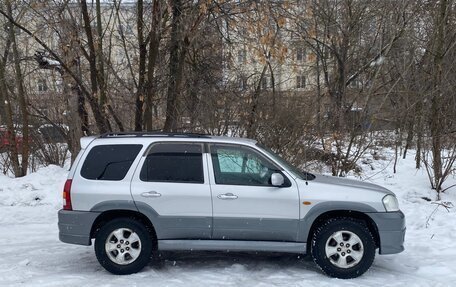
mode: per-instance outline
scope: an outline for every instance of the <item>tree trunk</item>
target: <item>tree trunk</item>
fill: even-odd
[[[82,136],[90,134],[88,123],[88,115],[85,104],[85,97],[79,86],[75,80],[75,76],[81,78],[80,63],[80,59],[77,48],[77,38],[72,34],[76,32],[72,28],[74,22],[69,19],[62,19],[63,33],[68,36],[63,38],[60,45],[64,62],[67,63],[68,67],[72,72],[74,76],[67,72],[62,71],[63,93],[68,98],[67,107],[70,113],[67,117],[69,128],[67,139],[71,156],[71,162],[73,163],[80,150],[80,139]]]
[[[14,175],[17,177],[21,177],[27,174],[29,155],[30,138],[29,133],[29,117],[27,107],[27,103],[25,91],[23,84],[23,77],[21,68],[20,64],[20,60],[18,48],[16,41],[15,28],[14,24],[10,21],[9,36],[12,41],[12,45],[14,60],[15,80],[20,113],[20,121],[22,124],[22,143],[20,147],[21,149],[21,161],[19,173]],[[6,3],[9,16],[12,17],[12,8],[10,0],[7,0]],[[17,144],[14,139],[11,143]]]
[[[168,132],[173,131],[177,131],[179,119],[179,85],[181,81],[181,76],[179,73],[179,66],[183,66],[183,63],[179,63],[181,59],[180,54],[182,47],[181,35],[180,31],[181,27],[181,15],[182,5],[181,0],[171,0],[172,10],[172,15],[170,47],[169,72],[166,107],[166,117],[163,130]]]
[[[265,64],[264,66],[256,87],[252,95],[251,101],[251,106],[247,120],[246,127],[247,137],[251,138],[255,138],[256,136],[256,132],[257,112],[259,101],[260,94],[261,90],[261,83],[263,79],[268,68],[268,64]]]
[[[143,120],[143,124],[144,128],[148,131],[153,131],[153,104],[152,100],[154,95],[154,73],[157,59],[159,52],[160,37],[158,32],[161,19],[161,1],[155,0],[153,3],[153,10],[151,28],[149,36],[149,49],[147,71],[147,78],[145,106],[144,116]]]
[[[99,93],[99,104],[102,114],[106,115],[107,106],[107,102],[106,87],[104,66],[103,51],[103,33],[101,11],[101,7],[100,0],[96,0],[96,7],[97,29],[97,48],[95,56],[96,56],[98,66],[97,71],[97,81]],[[107,122],[109,126],[109,121],[106,119]]]
[[[147,44],[144,38],[144,21],[143,0],[138,0],[137,5],[137,30],[138,34],[139,56],[139,67],[138,84],[136,97],[135,102],[135,131],[141,131],[143,128],[143,110],[145,95],[145,84],[146,66],[147,48]]]
[[[90,93],[87,95],[89,104],[91,107],[98,129],[100,133],[104,133],[112,129],[111,128],[109,122],[102,108],[99,103],[99,91],[98,74],[98,70],[96,60],[97,60],[94,41],[92,32],[92,28],[90,24],[90,20],[88,12],[86,0],[81,0],[81,7],[84,24],[84,28],[87,39],[87,43],[89,50],[87,57],[88,62],[89,60],[90,73],[91,95]]]
[[[411,146],[413,140],[414,134],[414,127],[415,115],[414,115],[410,117],[407,122],[408,122],[407,127],[407,135],[406,142],[403,155],[403,159],[405,159],[408,150]]]
[[[14,127],[12,107],[7,85],[6,83],[5,70],[5,63],[2,59],[0,62],[0,93],[1,97],[4,101],[5,105],[5,119],[7,127],[8,133],[8,140],[10,144],[8,148],[10,155],[13,172],[14,175],[21,173],[20,165],[18,157],[18,152],[16,142],[16,135]]]
[[[436,23],[437,23],[436,40],[435,38],[436,46],[434,60],[434,71],[433,75],[434,89],[431,100],[430,129],[432,141],[433,172],[434,180],[433,186],[439,194],[440,192],[440,182],[442,178],[442,156],[441,158],[442,146],[441,138],[442,120],[440,110],[441,109],[442,87],[443,60],[444,54],[445,32],[447,10],[448,8],[448,0],[441,0],[440,3],[438,16]]]

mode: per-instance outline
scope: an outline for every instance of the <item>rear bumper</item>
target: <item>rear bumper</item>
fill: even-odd
[[[379,254],[393,254],[402,252],[404,249],[405,232],[406,232],[405,218],[404,214],[400,211],[396,212],[391,212],[369,213],[368,214],[373,220],[376,224],[378,229],[380,242],[380,247]]]
[[[77,211],[59,210],[58,215],[58,219],[59,237],[60,241],[67,243],[73,244],[84,245],[91,245],[91,240],[90,235],[92,226],[99,213],[93,212]]]

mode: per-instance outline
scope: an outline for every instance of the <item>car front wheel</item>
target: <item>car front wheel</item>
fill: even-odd
[[[322,270],[325,273],[330,276],[343,279],[354,278],[360,276],[368,270],[372,264],[375,256],[375,241],[371,233],[363,221],[351,218],[340,217],[331,219],[317,228],[313,235],[311,245],[311,254],[314,261]]]

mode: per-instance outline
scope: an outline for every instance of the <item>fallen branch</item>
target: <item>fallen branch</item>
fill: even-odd
[[[433,216],[434,216],[440,206],[444,207],[448,213],[449,211],[450,213],[450,209],[454,206],[452,202],[434,202],[430,203],[433,204],[437,205],[436,207],[429,216],[426,221],[426,228],[430,225],[429,221],[430,221]]]

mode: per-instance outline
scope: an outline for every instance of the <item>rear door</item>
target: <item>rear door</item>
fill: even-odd
[[[295,241],[297,237],[297,228],[299,217],[299,196],[296,184],[292,178],[284,171],[261,153],[250,147],[240,145],[222,144],[211,144],[209,161],[214,170],[211,174],[211,186],[213,197],[213,212],[214,220],[213,239],[284,241]],[[273,173],[281,173],[285,179],[285,184],[281,187],[272,186],[270,178]]]
[[[206,162],[203,158],[203,151],[204,145],[200,143],[176,142],[160,142],[152,144],[141,160],[136,171],[131,184],[131,192],[137,206],[140,211],[152,218],[159,239],[210,239],[212,226],[212,208],[211,195]]]

